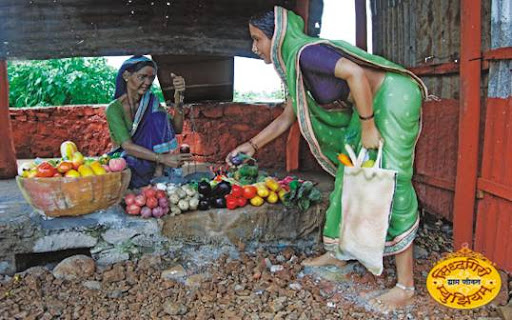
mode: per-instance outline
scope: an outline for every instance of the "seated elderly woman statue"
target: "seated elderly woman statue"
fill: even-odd
[[[171,117],[167,111],[161,106],[157,97],[150,90],[157,73],[157,64],[152,60],[143,56],[133,56],[124,62],[117,73],[116,83],[115,100],[110,103],[106,110],[106,116],[113,145],[113,150],[121,153],[132,173],[130,188],[139,188],[149,184],[152,178],[162,174],[163,166],[178,167],[185,161],[190,159],[190,154],[172,153],[178,146],[176,134],[181,133],[183,126],[183,93],[185,89],[185,82],[183,78],[172,74],[175,91],[174,115]]]

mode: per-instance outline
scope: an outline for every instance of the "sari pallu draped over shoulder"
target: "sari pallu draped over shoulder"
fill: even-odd
[[[387,73],[384,82],[375,94],[373,102],[375,122],[385,141],[383,164],[385,168],[397,170],[397,185],[390,224],[388,231],[385,254],[395,254],[404,250],[412,243],[418,226],[417,198],[411,183],[413,165],[414,149],[420,130],[421,100],[428,95],[427,88],[417,76],[404,68],[382,57],[370,54],[343,41],[337,40],[329,40],[311,37],[304,34],[304,22],[298,15],[277,5],[274,9],[275,17],[275,28],[271,46],[271,60],[282,81],[286,84],[299,125],[301,132],[315,158],[324,170],[335,177],[335,188],[330,197],[330,205],[326,214],[326,224],[324,230],[324,243],[327,250],[336,253],[339,225],[342,218],[341,207],[341,199],[343,176],[343,165],[338,164],[337,155],[345,152],[343,145],[350,144],[358,153],[361,147],[361,126],[356,110],[328,110],[318,105],[306,89],[299,62],[300,54],[306,47],[317,44],[328,45],[342,52],[344,56],[358,64],[382,70]],[[395,103],[400,107],[394,108]]]

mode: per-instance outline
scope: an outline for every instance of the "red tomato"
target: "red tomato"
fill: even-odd
[[[140,194],[135,197],[135,204],[139,206],[140,207],[144,206],[146,203],[146,197],[142,194]]]
[[[236,198],[242,197],[243,193],[243,190],[241,186],[234,184],[233,183],[231,191],[231,195],[232,195]]]
[[[244,207],[247,203],[247,199],[242,197],[236,199],[237,201],[237,205],[240,207]]]
[[[231,198],[226,200],[226,207],[230,210],[236,209],[238,205],[238,203],[237,199],[233,198]]]
[[[127,194],[124,199],[127,206],[129,206],[135,203],[135,195],[132,193],[128,194]]]
[[[46,162],[43,162],[37,166],[36,171],[36,177],[53,177],[57,171],[50,163]]]
[[[162,198],[166,198],[166,194],[165,191],[161,190],[157,190],[156,193],[156,198],[158,199]]]
[[[255,197],[257,193],[257,191],[256,187],[251,185],[246,185],[248,186],[243,186],[243,197],[247,199],[251,199]]]
[[[146,197],[146,198],[155,197],[156,197],[156,190],[151,187],[147,187],[147,188],[143,190],[143,192]]]
[[[154,197],[147,197],[146,200],[146,206],[152,209],[157,207],[158,205],[158,200]]]
[[[227,202],[228,201],[232,199],[236,199],[232,194],[228,194],[224,196]]]
[[[140,207],[135,204],[130,204],[132,205],[128,205],[126,209],[126,212],[131,215],[138,215],[140,213],[141,209]]]

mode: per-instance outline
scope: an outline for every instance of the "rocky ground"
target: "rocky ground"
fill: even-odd
[[[66,260],[56,267],[48,266],[35,267],[13,276],[0,277],[0,319],[251,319],[500,319],[499,304],[506,304],[509,298],[508,290],[504,290],[490,305],[474,310],[456,310],[445,308],[431,299],[425,287],[425,279],[434,262],[438,260],[443,252],[451,251],[451,226],[438,220],[425,216],[416,241],[416,258],[415,273],[417,293],[414,303],[405,309],[386,315],[376,313],[358,293],[385,289],[394,285],[395,275],[393,260],[386,257],[384,274],[377,278],[368,273],[358,263],[353,263],[342,272],[334,267],[328,268],[303,268],[299,263],[304,259],[319,252],[292,247],[252,247],[241,244],[236,248],[217,248],[214,255],[208,254],[213,248],[193,247],[182,253],[171,252],[163,256],[146,256],[136,261],[128,261],[105,267],[98,267],[92,259],[86,256],[76,256]]]

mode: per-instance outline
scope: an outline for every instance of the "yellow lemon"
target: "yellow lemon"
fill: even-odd
[[[65,173],[65,177],[72,177],[77,178],[75,177],[80,177],[80,173],[77,171],[73,169],[70,170]]]
[[[95,163],[92,163],[90,166],[95,175],[103,175],[107,173],[107,172],[103,166],[102,166],[98,161],[96,166]]]
[[[373,167],[375,163],[375,161],[370,159],[370,160],[365,161],[362,165],[361,167],[368,168]]]
[[[84,164],[79,166],[78,171],[82,177],[93,176],[94,176],[94,173],[90,166]]]
[[[287,192],[286,190],[282,189],[280,191],[279,189],[278,196],[282,203],[284,201],[284,197]]]
[[[260,206],[264,203],[264,199],[258,196],[253,197],[255,198],[250,199],[250,201],[251,205],[256,206]]]
[[[267,198],[267,202],[272,203],[272,204],[277,202],[279,199],[279,198],[276,192],[272,191],[271,191],[268,196]]]
[[[280,188],[280,186],[277,181],[276,182],[273,178],[267,177],[265,180],[265,184],[267,188],[273,191],[278,191]]]
[[[265,185],[263,184],[261,184],[257,186],[257,195],[263,198],[267,197],[269,195],[269,191]]]

